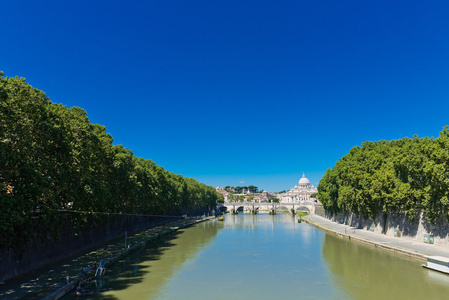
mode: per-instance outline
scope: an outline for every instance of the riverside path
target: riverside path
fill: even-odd
[[[438,256],[449,257],[449,247],[433,244],[427,244],[421,241],[400,237],[394,237],[372,232],[365,229],[359,229],[331,221],[318,215],[311,214],[303,218],[307,222],[325,231],[332,232],[342,237],[358,240],[365,243],[373,245],[375,247],[382,248],[407,255],[422,260],[426,260],[426,256]]]

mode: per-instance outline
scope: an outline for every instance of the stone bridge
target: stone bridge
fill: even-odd
[[[292,208],[296,211],[302,211],[310,213],[314,213],[314,205],[313,201],[302,201],[298,203],[268,203],[264,202],[260,203],[256,202],[225,202],[217,206],[219,211],[231,211],[233,208],[237,211],[248,211],[253,210],[257,212],[263,211],[267,211],[274,209],[278,211],[281,210],[286,210],[290,211]]]

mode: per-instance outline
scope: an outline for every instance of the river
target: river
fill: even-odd
[[[227,215],[224,222],[215,221],[203,222],[189,228],[181,230],[164,240],[141,249],[109,268],[105,277],[90,283],[89,288],[98,291],[87,299],[446,299],[449,294],[449,276],[422,268],[419,261],[396,254],[339,238],[321,231],[305,223],[298,223],[297,218],[287,214],[278,214],[274,216],[263,214],[252,216],[245,214]],[[64,299],[74,299],[74,296],[68,295]]]

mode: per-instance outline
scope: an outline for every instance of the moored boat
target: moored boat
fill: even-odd
[[[427,264],[425,265],[421,265],[426,268],[444,273],[449,274],[449,258],[440,256],[427,256]]]

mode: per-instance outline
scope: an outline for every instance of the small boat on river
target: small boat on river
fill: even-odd
[[[423,264],[422,266],[429,269],[441,272],[447,274],[449,274],[449,258],[440,256],[427,256],[427,264],[425,265]]]
[[[219,216],[218,221],[224,221],[224,217],[220,217]]]

